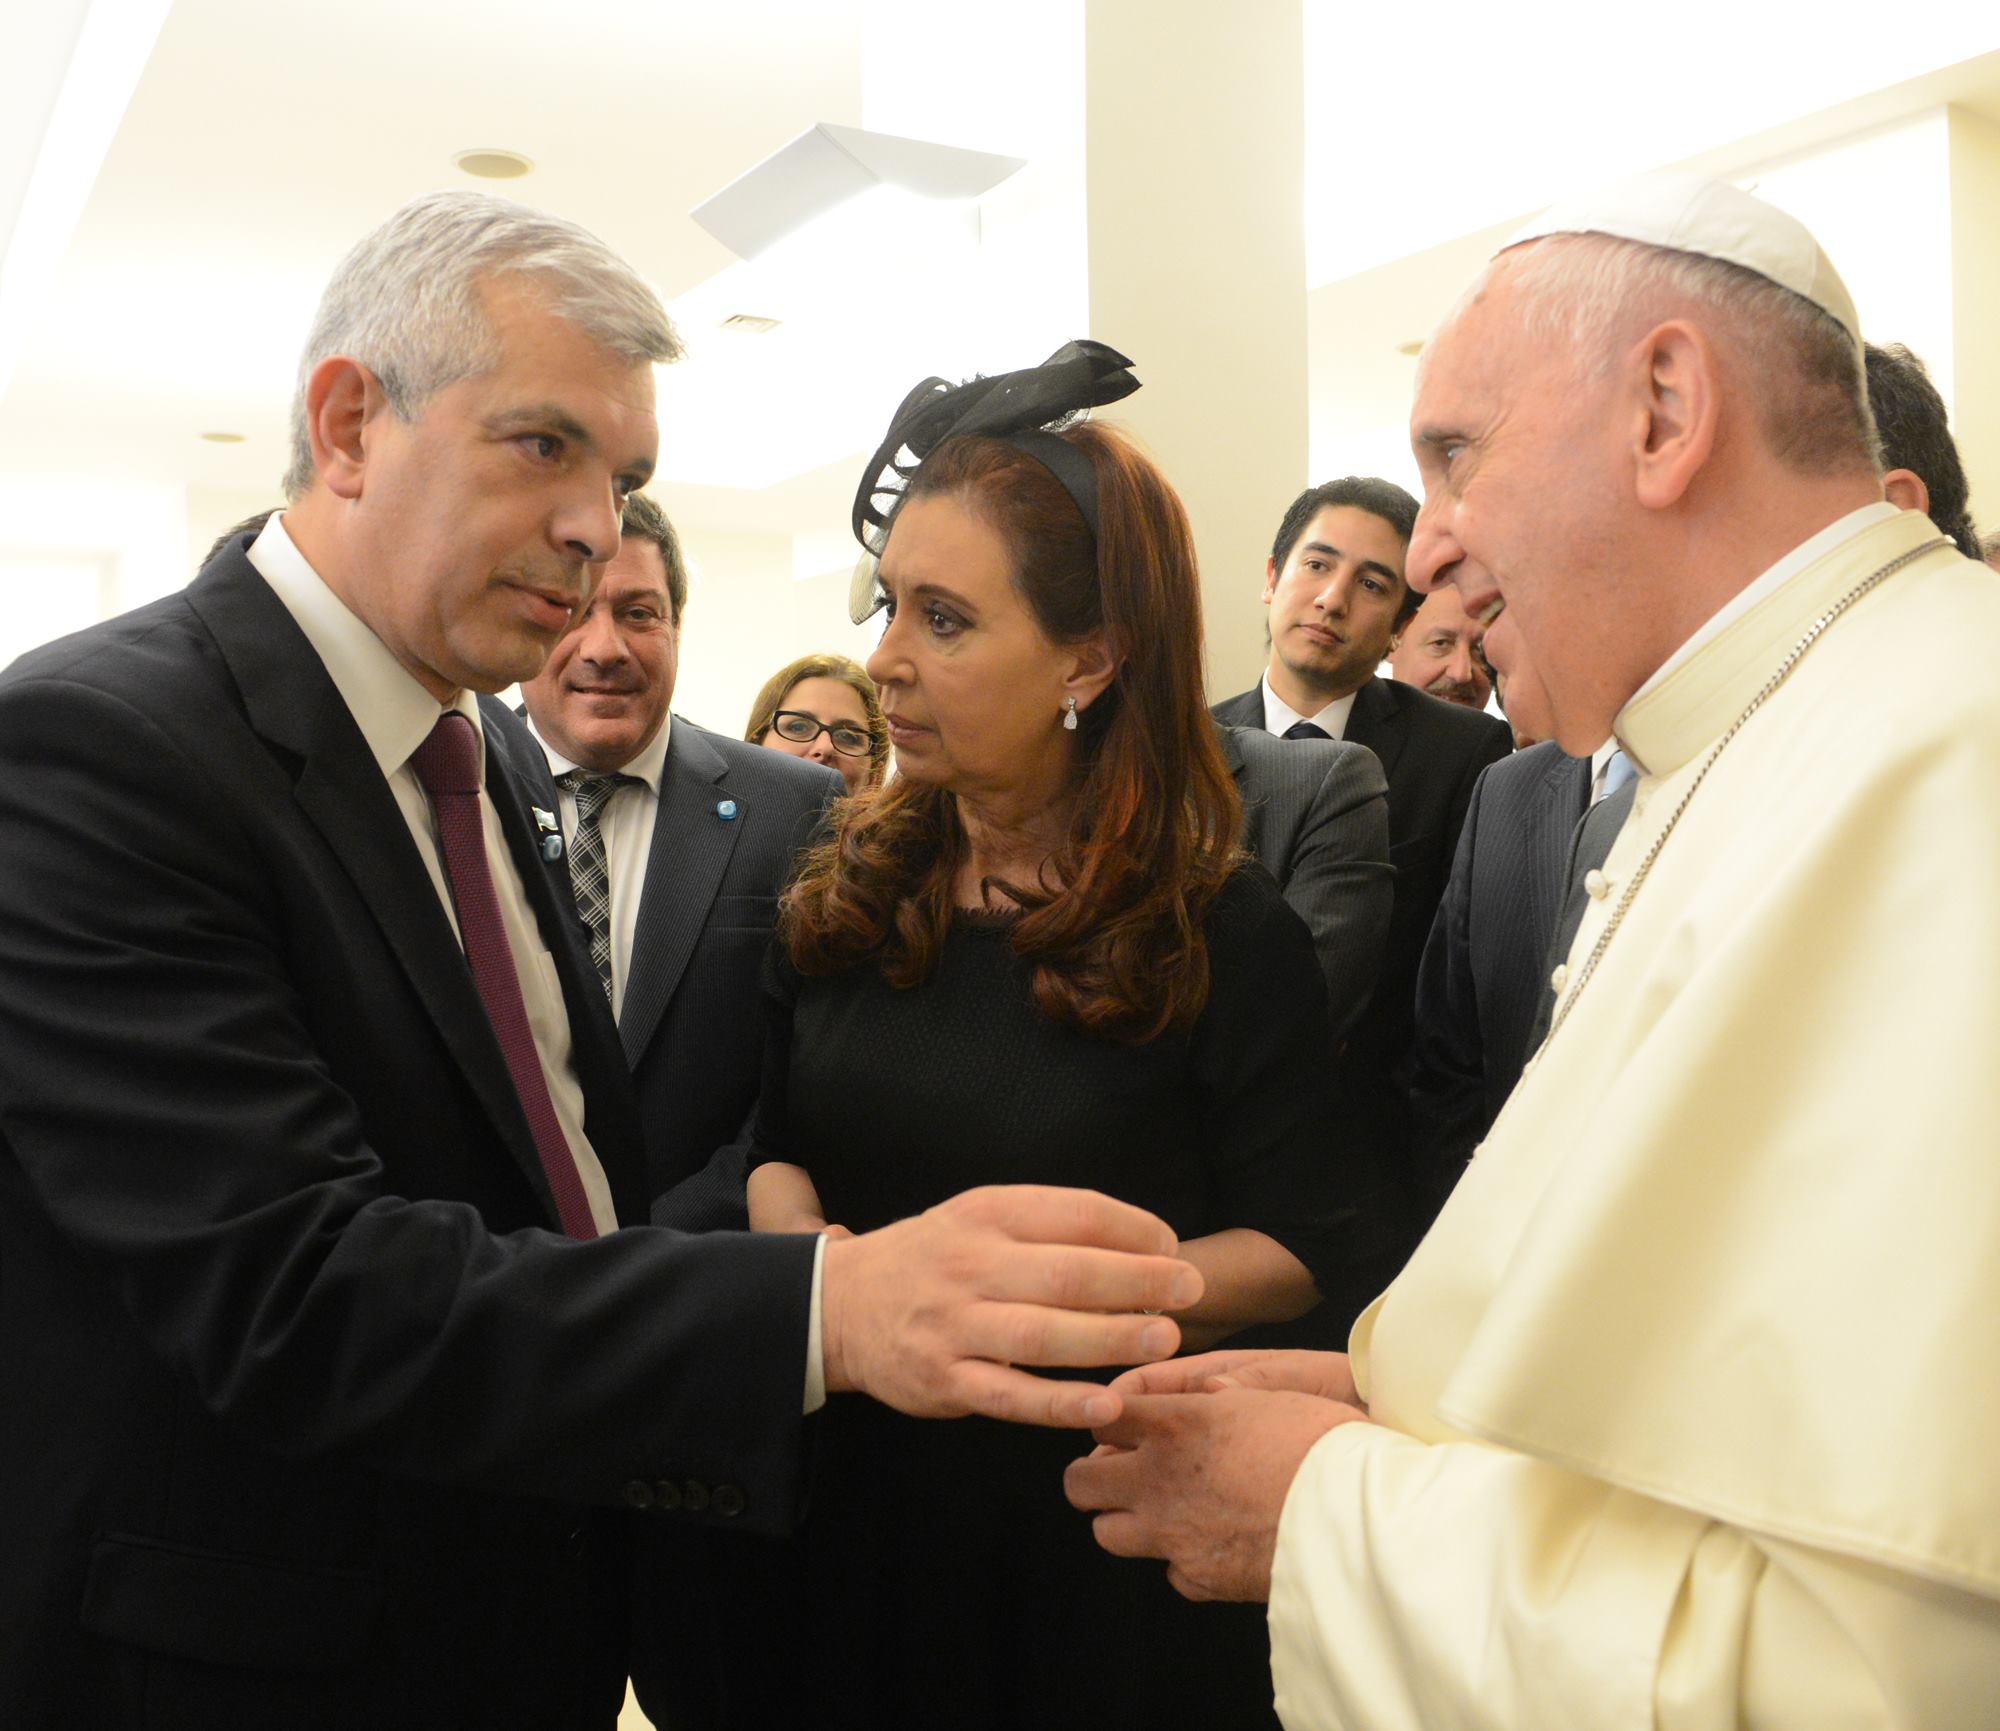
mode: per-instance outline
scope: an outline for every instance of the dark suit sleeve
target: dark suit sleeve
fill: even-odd
[[[802,980],[775,937],[766,955],[762,978],[762,995],[765,1013],[763,1075],[746,1150],[746,1171],[775,1160],[804,1166],[807,1162],[793,1143],[789,1111],[789,1086],[795,1012]]]
[[[614,1503],[630,1482],[683,1473],[733,1479],[747,1490],[743,1525],[783,1528],[794,1498],[812,1248],[735,1236],[696,1241],[642,1227],[579,1244],[538,1229],[495,1235],[471,1204],[399,1196],[316,1035],[326,1016],[365,1012],[305,1001],[297,986],[302,944],[339,944],[281,856],[287,830],[262,819],[196,740],[86,682],[15,679],[0,696],[0,1148],[58,1237],[116,1300],[149,1350],[210,1411],[279,1455],[322,1458],[479,1488]],[[450,1076],[417,1074],[411,1088],[449,1089]],[[424,1062],[384,1049],[383,1065]],[[497,1145],[464,1155],[508,1158]]]
[[[1314,796],[1298,831],[1283,888],[1284,898],[1308,924],[1328,988],[1333,1037],[1336,1045],[1358,1021],[1374,989],[1387,937],[1394,896],[1394,874],[1388,863],[1389,834],[1385,784],[1373,755],[1358,747],[1342,750]]]
[[[1261,866],[1241,869],[1225,890],[1208,922],[1212,987],[1192,1044],[1192,1070],[1202,1102],[1204,1140],[1210,1148],[1209,1181],[1217,1222],[1264,1232],[1299,1259],[1325,1294],[1338,1290],[1354,1268],[1371,1259],[1386,1177],[1366,1139],[1346,1135],[1323,1090],[1329,1039],[1324,985],[1306,934]]]
[[[1420,1178],[1438,1202],[1450,1193],[1485,1128],[1483,1046],[1472,960],[1472,882],[1478,842],[1483,774],[1473,792],[1460,833],[1452,870],[1425,948],[1417,980],[1414,1039],[1411,1048],[1409,1089]]]

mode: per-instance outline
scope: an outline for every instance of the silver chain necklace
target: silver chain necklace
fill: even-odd
[[[1567,1019],[1595,971],[1659,854],[1720,756],[1749,720],[1784,683],[1828,628],[1875,587],[1919,557],[1952,543],[1940,535],[1898,556],[1862,580],[1812,623],[1771,676],[1715,744],[1663,827],[1640,861],[1584,963],[1575,984],[1558,1007],[1542,1049],[1546,1049]]]

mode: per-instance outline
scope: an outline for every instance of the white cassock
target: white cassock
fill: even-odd
[[[1338,1428],[1309,1454],[1282,1513],[1269,1617],[1278,1705],[1287,1727],[1389,1731],[2000,1726],[2000,680],[2000,576],[1944,547],[1892,574],[1829,630],[1717,760],[1662,850],[1567,1022],[1556,1028],[1410,1265],[1354,1329],[1354,1369],[1377,1422]],[[1616,731],[1645,774],[1566,968],[1568,991],[1630,878],[1722,736],[1813,622],[1873,570],[1936,535],[1923,517],[1875,507],[1808,544],[1818,553],[1633,699]]]

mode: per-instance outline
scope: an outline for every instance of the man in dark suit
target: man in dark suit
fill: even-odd
[[[1366,746],[1380,760],[1387,786],[1391,862],[1396,873],[1391,919],[1376,989],[1342,1060],[1343,1123],[1400,1157],[1409,1146],[1408,1106],[1394,1078],[1406,1058],[1413,1033],[1415,979],[1425,941],[1443,891],[1473,785],[1481,770],[1512,750],[1505,723],[1375,674],[1400,624],[1417,610],[1402,569],[1418,506],[1408,492],[1380,478],[1348,477],[1303,492],[1284,515],[1267,562],[1263,599],[1270,612],[1271,653],[1260,685],[1214,706],[1214,717],[1227,724],[1260,728],[1287,739],[1334,737]]]
[[[621,498],[646,478],[656,445],[650,363],[678,351],[653,292],[589,234],[488,197],[440,193],[398,212],[335,272],[302,364],[287,512],[213,562],[186,591],[22,658],[0,678],[0,1522],[0,1723],[28,1726],[609,1727],[622,1689],[623,1571],[609,1510],[643,1508],[691,1524],[782,1531],[796,1503],[801,1415],[825,1395],[857,1387],[908,1409],[1089,1422],[1090,1386],[1046,1383],[992,1361],[1102,1363],[1171,1350],[1171,1323],[1118,1313],[1180,1304],[1195,1278],[1169,1259],[1105,1253],[1172,1242],[1158,1222],[1093,1198],[1018,1190],[850,1240],[617,1229],[646,1206],[635,1114],[604,997],[539,864],[535,820],[505,769],[484,759],[473,691],[534,675],[618,545]],[[1052,1282],[1104,1316],[1034,1308]]]
[[[1592,799],[1592,761],[1567,755],[1550,739],[1490,766],[1476,783],[1452,872],[1425,951],[1418,981],[1409,1084],[1420,1160],[1427,1180],[1440,1204],[1506,1100],[1527,1058],[1539,1004],[1546,987],[1572,838]]]
[[[582,619],[520,691],[534,735],[518,767],[543,810],[559,813],[566,848],[550,866],[574,900],[593,944],[639,1095],[653,1221],[687,1230],[745,1228],[743,1134],[760,1086],[763,1043],[760,973],[780,894],[799,848],[844,783],[823,766],[708,732],[670,712],[688,578],[677,535],[657,502],[636,493],[626,501],[623,541]],[[495,700],[487,699],[490,722],[513,738]]]

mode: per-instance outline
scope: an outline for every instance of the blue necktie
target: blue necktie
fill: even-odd
[[[1285,740],[1300,740],[1304,739],[1329,740],[1333,737],[1328,731],[1311,721],[1300,721],[1288,728],[1282,736]]]
[[[1636,766],[1622,748],[1617,748],[1607,762],[1603,785],[1603,798],[1608,800],[1629,782],[1637,779],[1638,773]]]

